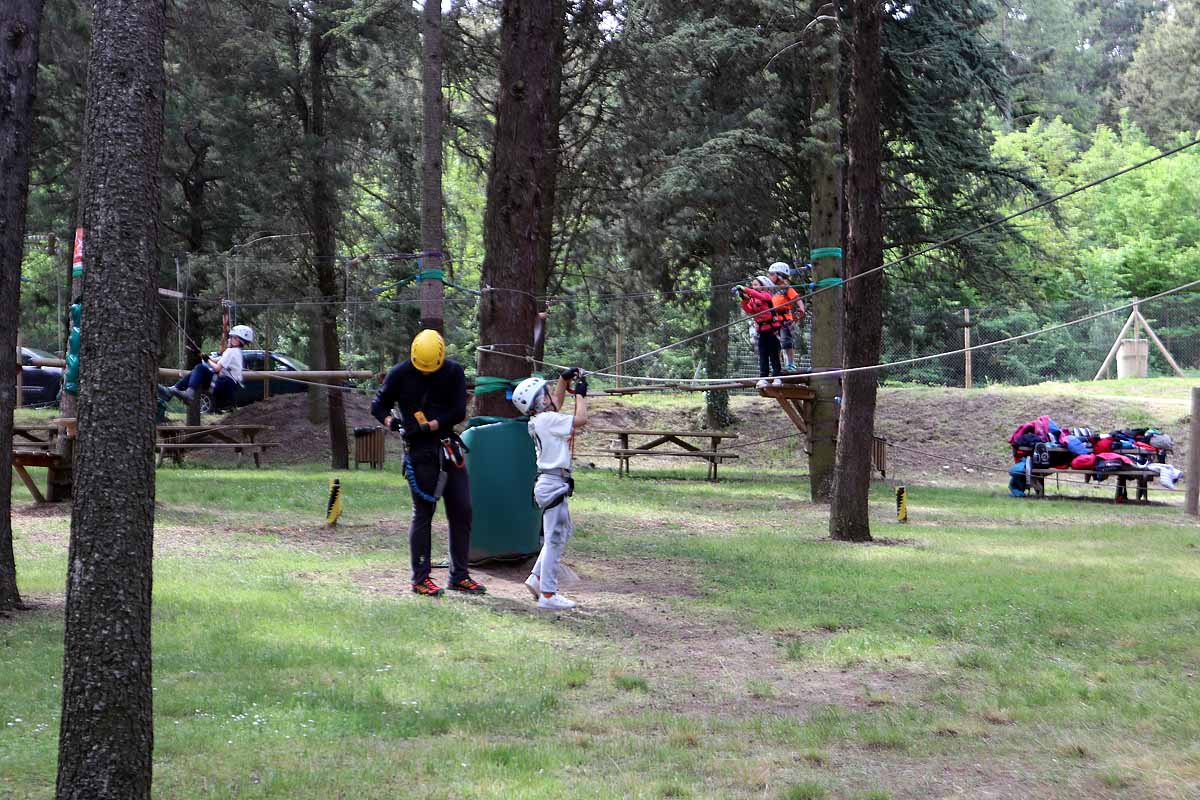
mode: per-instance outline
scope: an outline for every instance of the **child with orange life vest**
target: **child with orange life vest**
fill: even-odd
[[[773,296],[774,309],[781,322],[780,335],[781,347],[787,357],[785,369],[790,372],[796,371],[795,358],[795,324],[805,318],[806,310],[801,296],[790,284],[791,268],[785,262],[775,262],[769,267],[768,276],[776,287]]]
[[[753,319],[757,330],[759,363],[761,380],[757,384],[760,388],[769,384],[767,377],[774,377],[773,385],[781,385],[779,377],[782,373],[780,354],[780,341],[778,335],[781,325],[781,321],[775,312],[773,298],[769,290],[773,285],[771,280],[765,276],[758,276],[751,281],[752,287],[735,287],[733,292],[739,299],[743,311]]]

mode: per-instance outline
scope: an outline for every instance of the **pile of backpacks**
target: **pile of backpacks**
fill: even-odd
[[[1029,490],[1026,475],[1029,469],[1069,469],[1089,471],[1093,480],[1102,481],[1111,473],[1127,469],[1137,469],[1155,473],[1160,484],[1171,490],[1182,476],[1181,471],[1165,462],[1174,449],[1173,437],[1153,428],[1137,428],[1112,431],[1106,434],[1098,434],[1088,427],[1063,428],[1048,416],[1042,416],[1018,427],[1009,438],[1015,462],[1010,469],[1010,495],[1021,497]]]

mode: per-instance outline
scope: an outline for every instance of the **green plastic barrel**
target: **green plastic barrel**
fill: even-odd
[[[469,420],[462,437],[470,452],[466,456],[472,500],[473,520],[469,561],[475,563],[492,559],[519,558],[536,554],[540,550],[541,512],[532,504],[531,495],[536,476],[535,452],[526,421],[492,417],[477,417]]]

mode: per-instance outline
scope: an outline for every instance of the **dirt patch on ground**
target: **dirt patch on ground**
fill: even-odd
[[[894,472],[907,476],[971,483],[998,480],[995,469],[1004,467],[1009,459],[1008,437],[1019,424],[1046,413],[1064,426],[1087,426],[1099,431],[1152,424],[1172,434],[1179,446],[1171,461],[1186,464],[1187,440],[1186,407],[1177,403],[1154,403],[1152,399],[1125,398],[943,388],[881,388],[875,429],[892,444],[888,456]],[[731,464],[746,466],[803,466],[805,443],[774,400],[739,393],[729,399],[735,422],[729,430],[740,437],[722,444],[740,457]],[[602,451],[614,445],[613,436],[594,432],[605,428],[685,430],[707,429],[702,398],[689,398],[686,405],[648,406],[620,398],[599,396],[590,403],[591,426],[577,438],[578,461],[609,468],[617,463]],[[255,403],[219,418],[222,423],[270,425],[264,438],[282,445],[267,452],[266,463],[285,464],[324,461],[329,453],[327,425],[309,423],[306,394],[291,394]],[[348,429],[378,425],[370,413],[370,398],[349,391],[345,396]],[[707,465],[687,459],[642,459],[633,466],[652,469],[690,465],[699,470]],[[188,457],[202,463],[223,464],[237,461],[234,452],[193,453]],[[399,436],[387,437],[387,457],[400,458],[403,451]]]
[[[569,565],[574,575],[563,584],[564,593],[580,603],[579,609],[559,614],[539,611],[524,584],[530,563],[474,567],[471,574],[488,587],[488,596],[470,601],[485,603],[499,611],[540,616],[589,638],[599,636],[622,655],[631,676],[646,681],[647,691],[628,696],[634,708],[697,716],[710,715],[738,718],[768,714],[803,720],[829,704],[859,710],[902,701],[920,693],[930,676],[900,670],[816,669],[787,658],[787,646],[801,635],[818,639],[834,634],[828,631],[775,634],[747,629],[719,611],[694,604],[704,596],[700,583],[676,563],[645,559],[573,560]],[[430,602],[410,594],[407,569],[356,572],[351,578],[366,592],[410,598],[415,602]],[[443,581],[446,573],[435,571],[434,578]],[[630,705],[622,705],[621,714],[630,711]]]
[[[0,625],[10,622],[21,621],[35,615],[61,617],[65,609],[65,594],[22,594],[22,608],[16,611],[0,612]]]
[[[280,446],[269,449],[264,459],[270,464],[293,464],[328,460],[330,451],[328,427],[326,423],[312,424],[308,419],[308,403],[306,394],[289,394],[254,403],[222,416],[211,418],[222,424],[235,425],[267,425],[271,428],[258,436],[260,440],[280,443]],[[357,427],[375,428],[379,423],[370,415],[370,399],[360,394],[347,392],[344,397],[350,452],[353,457],[353,429]],[[236,462],[236,453],[222,451],[201,451],[187,457],[200,463],[222,464]],[[386,449],[388,458],[399,458],[402,454],[402,445],[398,436],[388,436]]]

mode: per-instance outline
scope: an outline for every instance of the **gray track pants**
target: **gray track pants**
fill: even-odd
[[[569,484],[563,477],[551,474],[539,474],[534,489],[534,495],[537,505],[544,509],[542,521],[543,531],[543,545],[531,573],[539,579],[542,593],[557,593],[559,565],[567,544],[573,532],[573,527],[567,499],[552,508],[546,509],[547,505],[568,490]]]

